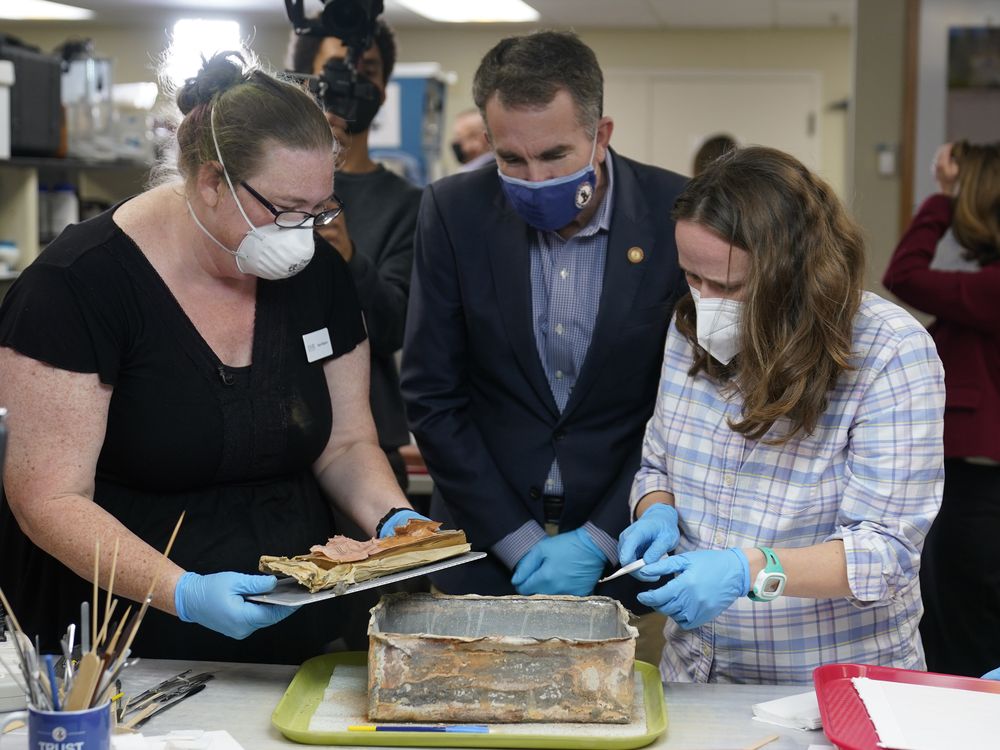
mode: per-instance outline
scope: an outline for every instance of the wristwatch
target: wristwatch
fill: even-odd
[[[758,547],[765,557],[765,566],[758,574],[748,595],[751,600],[761,602],[771,601],[781,596],[784,590],[787,578],[777,556],[770,547]]]
[[[413,507],[393,507],[377,522],[375,533],[375,539],[381,538],[381,531],[385,524],[394,516],[398,513],[406,510],[413,511]]]

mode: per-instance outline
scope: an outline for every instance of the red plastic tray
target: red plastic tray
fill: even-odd
[[[829,740],[841,750],[880,750],[874,726],[861,699],[850,680],[855,677],[866,677],[877,680],[970,690],[981,692],[1000,693],[1000,681],[989,680],[860,664],[832,664],[815,668],[813,678],[824,731]]]

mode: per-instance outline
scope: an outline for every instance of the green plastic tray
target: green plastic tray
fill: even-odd
[[[634,666],[641,679],[647,724],[646,733],[617,737],[609,733],[587,738],[579,735],[485,734],[383,732],[309,731],[309,722],[319,703],[333,671],[339,665],[366,665],[368,655],[362,651],[322,655],[309,659],[299,668],[272,714],[272,724],[287,738],[301,743],[329,745],[370,746],[507,748],[568,748],[582,750],[623,750],[647,746],[667,729],[666,709],[658,670],[650,664],[637,661]]]

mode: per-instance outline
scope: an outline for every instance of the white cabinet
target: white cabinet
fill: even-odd
[[[124,161],[108,162],[94,162],[71,159],[16,157],[9,160],[0,160],[0,240],[13,240],[20,250],[20,260],[17,265],[18,270],[22,269],[38,255],[43,245],[40,237],[39,216],[39,185],[50,186],[67,183],[73,185],[83,206],[111,205],[124,198],[141,192],[144,188],[150,168],[148,164]]]

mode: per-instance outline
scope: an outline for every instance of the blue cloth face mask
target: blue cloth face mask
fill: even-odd
[[[583,168],[569,175],[535,182],[509,177],[497,168],[504,192],[516,211],[526,223],[539,230],[554,231],[567,226],[591,200],[595,192],[597,177],[593,162],[596,146],[596,132],[590,160]]]

